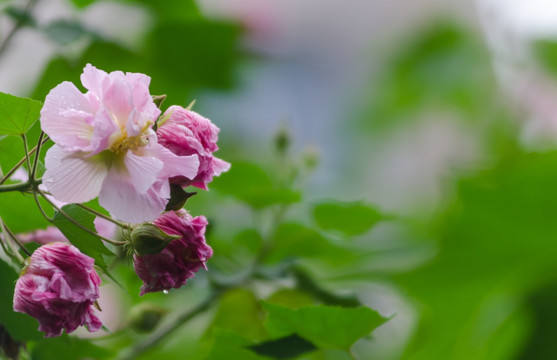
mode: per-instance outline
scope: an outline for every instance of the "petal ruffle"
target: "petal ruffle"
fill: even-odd
[[[145,193],[153,185],[156,180],[158,175],[163,168],[163,162],[156,157],[146,156],[137,156],[129,149],[124,159],[124,161],[129,174],[131,183],[133,184],[136,190],[141,193]]]

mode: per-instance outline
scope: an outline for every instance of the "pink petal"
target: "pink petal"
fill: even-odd
[[[70,151],[87,151],[89,146],[93,128],[90,123],[95,110],[84,95],[77,89],[75,85],[69,82],[63,82],[50,91],[45,100],[44,106],[41,111],[41,128],[54,142]]]
[[[82,74],[80,78],[83,85],[86,89],[90,91],[99,95],[102,94],[102,81],[109,75],[104,71],[98,69],[90,64],[87,64],[84,69]]]
[[[124,176],[113,168],[108,174],[103,184],[99,197],[99,203],[115,217],[123,221],[134,223],[138,223],[152,220],[163,212],[168,201],[169,193],[169,185],[167,181],[163,181],[157,180],[153,186],[145,193],[139,193],[131,182],[128,176]]]
[[[156,157],[148,156],[137,156],[129,149],[124,159],[125,164],[129,173],[130,179],[136,190],[141,193],[145,193],[154,183],[159,173],[163,168],[163,162]]]
[[[197,155],[179,156],[175,154],[160,144],[154,144],[151,151],[164,163],[164,167],[158,177],[164,177],[183,176],[189,178],[195,177],[199,168],[199,159]]]
[[[106,164],[95,157],[89,158],[81,157],[79,153],[67,152],[57,145],[53,145],[48,151],[45,160],[45,164],[47,169],[43,176],[43,183],[56,199],[65,202],[85,202],[94,198],[99,194],[103,181],[106,176],[108,169]]]

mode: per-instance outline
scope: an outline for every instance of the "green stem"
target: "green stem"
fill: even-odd
[[[22,134],[21,137],[23,142],[25,157],[26,162],[28,171],[31,171],[30,155],[29,154],[27,142],[27,138],[25,134]],[[34,179],[31,177],[29,177],[29,180],[31,181]]]
[[[35,187],[41,184],[42,183],[42,179],[36,179],[31,182],[32,181],[28,181],[20,183],[5,185],[0,185],[0,193],[3,192],[19,191],[23,192],[32,190]]]
[[[9,171],[0,179],[0,185],[1,185],[7,181],[19,167],[25,163],[26,159],[26,157],[24,157]],[[35,146],[29,153],[29,155],[31,155],[37,150],[37,146]],[[46,137],[43,140],[41,145],[44,145],[49,139],[50,138]]]
[[[24,246],[18,238],[6,225],[7,224],[3,224],[3,227],[5,231],[11,238],[19,247],[23,252],[27,254],[27,256],[31,256],[31,254]]]
[[[30,181],[33,181],[35,176],[39,158],[40,156],[40,152],[44,135],[45,135],[43,131],[41,131],[37,144],[38,145],[34,148],[36,149],[36,153],[33,164],[32,170],[30,171],[29,178]]]
[[[97,211],[82,204],[76,204],[76,205],[93,214],[97,216],[107,220],[115,224],[124,229],[128,229],[131,227],[127,224],[123,223],[108,216],[107,215]]]
[[[97,233],[87,228],[76,221],[63,210],[53,203],[42,191],[35,187],[35,191],[39,193],[46,201],[50,203],[51,206],[73,224],[81,229],[94,236],[97,237],[106,242],[116,246],[121,246],[126,244],[126,242],[121,242],[109,239],[100,235]],[[52,223],[52,219],[46,218]]]

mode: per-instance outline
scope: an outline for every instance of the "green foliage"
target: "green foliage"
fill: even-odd
[[[17,313],[13,311],[13,305],[14,289],[18,276],[15,270],[7,264],[4,260],[0,259],[0,290],[0,322],[5,328],[13,339],[20,341],[39,340],[43,335],[37,331],[38,327],[38,322],[25,314]]]
[[[104,244],[99,238],[93,235],[77,226],[69,220],[60,212],[56,212],[53,222],[67,238],[72,244],[85,254],[95,259],[95,264],[106,270],[106,265],[102,255],[114,255]],[[74,204],[62,206],[62,210],[75,221],[91,231],[96,232],[94,222],[95,216],[87,211]]]
[[[29,232],[38,229],[45,229],[49,224],[39,211],[32,195],[15,192],[7,192],[5,193],[0,193],[0,216],[5,223],[16,233]],[[47,203],[41,199],[42,206],[47,206]],[[5,206],[4,204],[10,204],[9,206]]]
[[[64,45],[71,43],[80,39],[90,33],[81,23],[73,21],[62,20],[58,20],[48,24],[43,30],[48,37],[55,42],[59,44]]]
[[[290,335],[285,337],[273,340],[271,340],[255,345],[250,346],[251,350],[260,355],[267,356],[274,359],[291,359],[303,354],[317,350],[317,348],[310,342],[297,335]]]
[[[335,348],[343,350],[348,350],[359,339],[370,334],[374,330],[388,320],[375,311],[365,307],[355,308],[346,308],[325,306],[321,305],[304,307],[294,310],[263,302],[263,308],[267,311],[268,315],[266,326],[272,337],[276,339],[293,334],[296,334],[322,348]]]
[[[382,215],[374,208],[359,202],[350,203],[328,202],[317,204],[313,210],[313,214],[318,226],[325,230],[335,230],[349,236],[360,235],[370,230],[376,223],[382,219]]]
[[[0,92],[0,135],[23,135],[30,129],[34,122],[38,120],[42,105],[40,102],[30,99],[18,97]]]
[[[533,47],[533,52],[536,58],[541,64],[544,68],[554,75],[557,75],[557,41],[550,39],[545,39],[534,42]]]
[[[64,360],[87,359],[98,359],[96,360],[108,359],[112,355],[112,351],[102,347],[94,345],[90,341],[69,336],[65,334],[57,338],[45,339],[36,343],[31,350],[31,360]]]
[[[269,206],[280,204],[290,204],[300,201],[301,197],[300,193],[294,190],[282,187],[272,181],[270,176],[259,166],[255,164],[244,162],[235,162],[233,167],[229,171],[213,181],[211,187],[227,195],[232,196],[256,209],[260,209]]]

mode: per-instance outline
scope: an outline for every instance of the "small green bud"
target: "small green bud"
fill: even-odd
[[[306,148],[302,156],[302,160],[304,165],[307,170],[314,170],[317,166],[319,162],[320,153],[318,148],[314,146],[308,146],[310,147]]]
[[[147,333],[152,331],[156,328],[160,321],[167,312],[165,309],[161,308],[154,304],[150,303],[141,303],[131,309],[129,317],[129,326],[135,331],[141,333]]]
[[[291,135],[287,127],[285,126],[281,126],[281,127],[277,132],[275,136],[275,146],[278,151],[280,154],[284,154],[289,148],[291,143]]]
[[[133,249],[139,256],[156,254],[160,252],[173,240],[180,238],[180,236],[167,234],[160,229],[156,225],[149,223],[144,223],[134,228],[130,235],[130,241]]]

